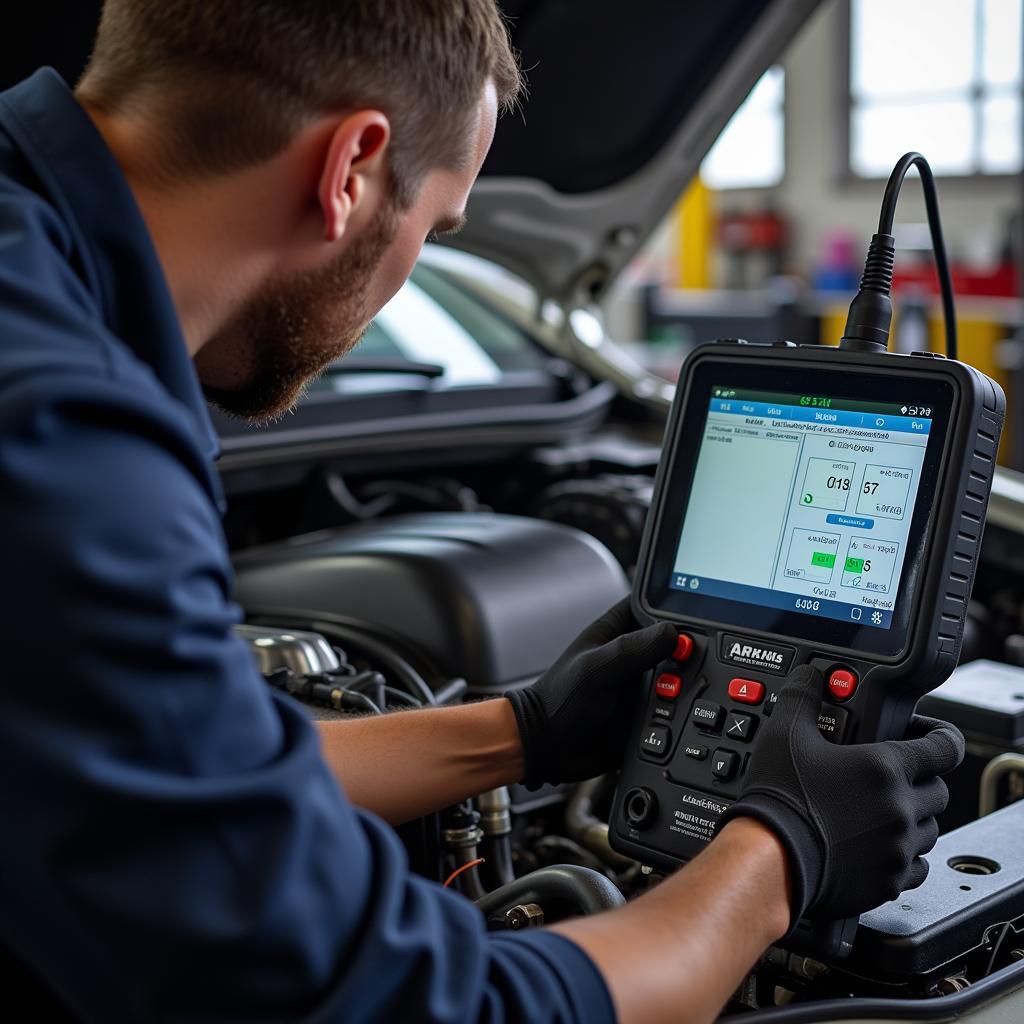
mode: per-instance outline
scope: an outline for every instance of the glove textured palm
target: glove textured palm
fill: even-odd
[[[816,727],[825,685],[821,673],[807,666],[798,670],[780,695],[772,716],[767,720],[740,797],[726,812],[720,824],[741,816],[756,818],[776,833],[787,851],[792,881],[792,922],[810,912],[825,918],[845,918],[870,909],[922,884],[929,869],[922,856],[932,849],[938,836],[936,817],[948,804],[948,789],[940,777],[960,765],[965,751],[963,736],[952,724],[915,716],[905,739],[853,745],[833,745]]]
[[[665,622],[639,630],[626,599],[586,628],[557,660],[532,686],[504,693],[513,706],[523,744],[525,773],[524,783],[533,790],[544,784],[579,781],[616,768],[621,764],[625,741],[641,691],[643,674],[673,653],[677,638],[676,630]]]

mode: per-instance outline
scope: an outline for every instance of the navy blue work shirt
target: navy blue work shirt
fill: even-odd
[[[217,445],[161,269],[130,189],[103,138],[57,74],[46,68],[0,96],[0,798],[0,949],[80,1019],[105,1024],[145,1021],[335,1022],[606,1021],[614,1014],[604,980],[578,946],[552,933],[490,936],[472,903],[410,873],[403,848],[389,826],[348,802],[321,757],[314,728],[298,706],[267,688],[232,626],[240,619],[219,513],[221,495],[212,460]],[[0,1001],[18,996],[4,983]]]

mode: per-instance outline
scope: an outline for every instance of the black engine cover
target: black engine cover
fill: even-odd
[[[420,513],[309,535],[237,555],[237,597],[249,616],[309,619],[333,615],[407,642],[447,676],[465,678],[474,692],[491,693],[535,678],[547,668],[581,629],[628,593],[628,582],[616,559],[595,538],[573,528],[531,519],[497,514]]]

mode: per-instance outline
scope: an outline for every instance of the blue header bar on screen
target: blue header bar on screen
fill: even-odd
[[[732,399],[712,398],[710,404],[710,412],[733,414],[771,420],[820,424],[828,426],[899,432],[922,436],[929,435],[931,423],[929,419],[841,410],[834,410]]]

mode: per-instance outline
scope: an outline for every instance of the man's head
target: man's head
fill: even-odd
[[[111,143],[136,190],[179,306],[202,381],[212,399],[230,412],[259,419],[279,414],[294,403],[306,381],[355,344],[369,321],[405,280],[428,233],[458,228],[470,188],[491,142],[497,110],[514,102],[522,83],[495,0],[128,0],[106,0],[95,52],[77,93]],[[238,263],[234,276],[209,265],[205,278],[191,271],[180,248],[219,220],[211,251],[232,252]],[[216,295],[214,281],[227,282]]]

